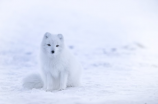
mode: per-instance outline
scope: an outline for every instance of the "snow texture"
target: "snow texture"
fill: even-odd
[[[0,104],[158,104],[158,40],[158,2],[155,0],[101,0],[80,0],[76,1],[72,0],[1,0],[0,3]],[[42,38],[45,32],[58,33],[64,34],[65,42],[71,51],[81,63],[83,66],[82,85],[78,87],[71,87],[61,91],[46,92],[42,89],[34,89],[30,90],[22,87],[22,82],[23,78],[31,73],[38,72],[39,66],[38,58],[39,56],[39,49]]]

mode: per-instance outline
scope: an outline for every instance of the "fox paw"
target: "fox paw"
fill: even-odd
[[[57,90],[61,91],[67,89],[65,88],[60,88]]]

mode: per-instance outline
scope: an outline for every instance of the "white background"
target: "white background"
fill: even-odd
[[[129,104],[143,104],[147,103],[154,104],[158,104],[158,23],[158,0],[77,0],[9,0],[1,0],[0,3],[0,103],[5,104],[57,104],[76,103],[83,104],[87,103]],[[63,91],[46,92],[41,89],[35,89],[31,90],[25,89],[22,86],[21,80],[29,73],[34,72],[39,69],[38,58],[40,44],[42,37],[45,32],[58,33],[63,33],[65,40],[65,42],[72,52],[82,64],[84,69],[82,80],[82,86],[74,88],[69,88]]]

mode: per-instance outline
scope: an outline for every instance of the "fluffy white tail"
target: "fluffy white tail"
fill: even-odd
[[[37,88],[42,88],[43,86],[43,82],[39,74],[32,74],[28,76],[23,79],[23,87],[26,88],[31,89],[36,88],[39,89]]]

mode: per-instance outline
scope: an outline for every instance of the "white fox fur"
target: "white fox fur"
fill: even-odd
[[[41,63],[41,75],[37,74],[33,74],[28,76],[29,77],[24,78],[23,85],[26,88],[41,88],[43,87],[46,91],[59,90],[63,90],[67,87],[79,86],[80,84],[80,80],[82,67],[81,66],[74,57],[68,50],[65,46],[64,43],[64,39],[62,34],[58,34],[54,35],[50,33],[47,32],[46,34],[45,32],[41,45],[40,59]]]

